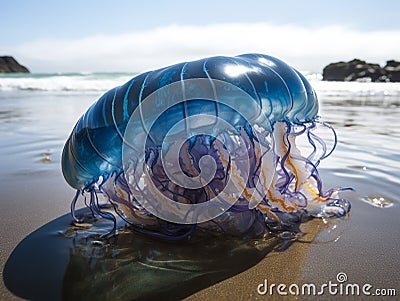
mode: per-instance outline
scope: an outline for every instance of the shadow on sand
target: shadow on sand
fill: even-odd
[[[52,221],[32,233],[19,243],[10,256],[4,268],[3,275],[5,285],[12,293],[20,297],[31,300],[172,300],[181,299],[223,280],[231,277],[255,265],[280,244],[278,238],[272,237],[255,240],[243,240],[226,237],[192,237],[192,239],[180,242],[170,242],[158,240],[134,233],[126,229],[119,220],[119,234],[106,238],[101,237],[110,227],[107,221],[92,218],[89,210],[85,208],[78,211],[78,215],[88,222],[79,228],[71,224],[71,216],[67,214]]]

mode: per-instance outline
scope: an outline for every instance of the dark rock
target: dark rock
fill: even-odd
[[[0,73],[29,73],[29,70],[25,67],[19,64],[13,57],[9,56],[0,56]]]
[[[332,81],[364,81],[381,82],[390,81],[388,73],[385,69],[381,68],[379,64],[372,64],[358,59],[354,59],[348,62],[342,62],[332,63],[327,66],[323,69],[323,80]]]
[[[400,82],[400,62],[392,60],[389,60],[383,68],[387,73],[388,75],[389,80],[392,82]]]

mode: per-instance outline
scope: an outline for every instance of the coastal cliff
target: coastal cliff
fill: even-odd
[[[30,73],[30,71],[24,66],[23,66],[16,61],[12,56],[0,56],[0,73]]]

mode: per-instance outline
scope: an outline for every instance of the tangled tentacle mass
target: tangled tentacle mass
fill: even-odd
[[[342,188],[324,190],[318,168],[319,163],[333,152],[337,142],[335,130],[317,116],[318,104],[316,94],[307,80],[297,71],[278,59],[260,54],[247,54],[234,57],[214,57],[180,64],[141,74],[126,83],[107,92],[80,118],[64,147],[62,162],[64,177],[77,192],[71,204],[72,215],[76,223],[75,206],[81,194],[93,214],[114,221],[116,216],[99,205],[98,194],[103,194],[119,215],[138,232],[169,240],[179,240],[189,237],[197,229],[211,233],[225,233],[245,237],[261,236],[267,231],[295,231],[304,216],[321,217],[342,217],[350,211],[350,203],[337,195]],[[318,134],[320,129],[330,131],[332,139],[328,146]]]

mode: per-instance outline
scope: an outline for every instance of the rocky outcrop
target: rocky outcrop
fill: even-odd
[[[332,63],[327,66],[323,69],[323,80],[330,81],[361,81],[384,82],[400,82],[400,62],[392,60],[386,62],[388,63],[382,68],[379,64],[368,63],[358,59],[354,59],[348,62],[342,62]]]
[[[386,71],[391,82],[400,82],[400,62],[392,60],[389,60],[383,69]]]
[[[0,56],[0,73],[29,73],[29,71],[26,67],[19,64],[13,57],[9,56]]]

